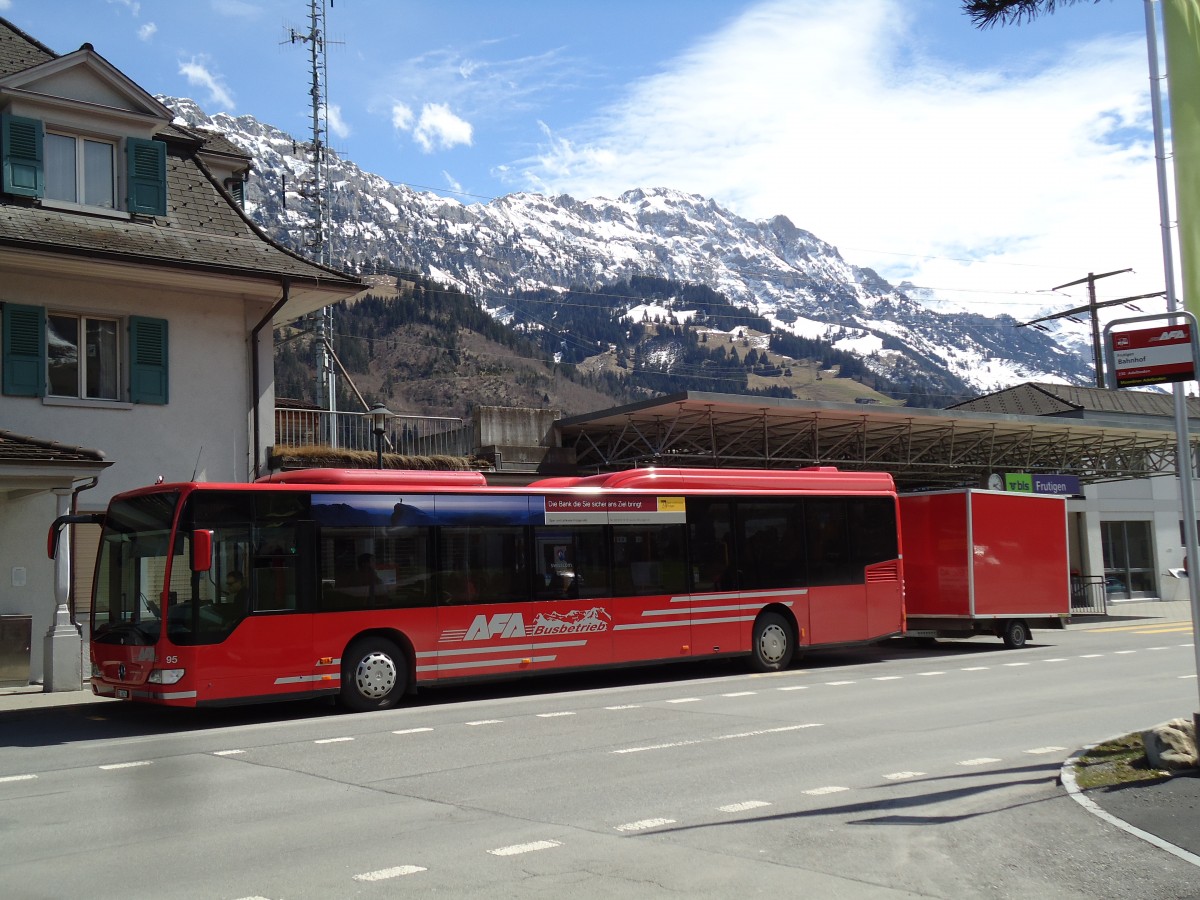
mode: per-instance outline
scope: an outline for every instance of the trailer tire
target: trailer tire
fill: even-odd
[[[1025,646],[1030,637],[1029,628],[1023,620],[1009,620],[1004,624],[1001,637],[1007,649],[1018,649]]]
[[[752,633],[751,664],[752,669],[758,672],[769,672],[785,670],[791,664],[796,652],[795,632],[788,620],[778,613],[772,612],[763,612],[755,621]]]
[[[343,656],[341,685],[339,700],[344,707],[355,712],[389,709],[398,705],[407,688],[408,664],[405,654],[395,643],[383,637],[367,636],[351,642]]]

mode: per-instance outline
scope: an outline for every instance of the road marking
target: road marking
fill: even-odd
[[[0,777],[0,783],[9,782],[38,779],[36,774],[24,774],[22,775],[8,776]]]
[[[653,750],[668,749],[714,742],[780,733],[816,727],[821,727],[820,722],[797,725],[717,736],[717,737],[697,739],[620,749],[609,751],[614,754],[628,754]]]
[[[1027,666],[1031,664],[1028,662],[1011,662],[1002,664],[1007,667],[1014,667]]]
[[[622,705],[605,707],[606,710],[616,711],[620,710],[635,709],[641,708],[641,704],[628,704],[626,705]]]
[[[777,688],[777,690],[782,691],[793,691],[806,689],[809,687],[806,685],[794,685],[792,686],[785,686]]]
[[[730,813],[742,812],[754,809],[770,806],[770,802],[752,800],[718,807],[719,811]]]
[[[1179,676],[1180,679],[1193,679],[1197,678],[1197,674],[1189,674],[1191,675],[1187,675]]]
[[[498,856],[506,856],[517,855],[561,846],[561,842],[552,840],[544,840],[528,843],[508,846],[487,851],[490,854]]]
[[[231,756],[245,753],[246,751],[242,749],[230,749],[232,750],[215,751],[212,755],[221,756]]]
[[[908,771],[902,771],[904,772],[899,772],[883,775],[884,778],[890,780],[901,780],[924,776],[926,773],[922,772]]]
[[[1066,750],[1068,748],[1057,746],[1046,746],[1023,751],[1028,754],[1041,754],[1060,753]]]
[[[902,676],[881,676],[877,677],[874,677],[873,680],[879,681],[902,680]]]
[[[734,692],[722,694],[721,696],[731,698],[735,697],[750,696],[754,695],[758,692],[754,691],[743,691],[739,692]]]
[[[477,726],[495,724],[500,724],[504,720],[490,719],[488,720],[478,720],[465,722],[465,725],[470,726]]]
[[[672,824],[676,824],[676,820],[664,818],[653,818],[616,826],[614,826],[614,830],[621,832],[631,832],[640,831]]]
[[[98,767],[102,770],[114,770],[137,767],[148,766],[152,765],[153,761],[134,761],[136,762],[131,762],[116,764],[102,765]]]
[[[985,758],[979,758],[960,761],[956,764],[962,766],[976,766],[994,763],[1003,761],[1001,759],[984,757]]]
[[[353,876],[353,880],[361,882],[376,882],[427,871],[424,867],[409,865],[403,865],[360,874]]]
[[[1115,651],[1116,655],[1122,655],[1133,654],[1137,652],[1136,650],[1119,650]]]
[[[1103,656],[1103,654],[1086,654],[1079,657],[1082,658],[1099,658]]]
[[[848,791],[849,787],[839,786],[827,786],[819,788],[803,791],[804,794],[811,795],[823,795],[841,792]]]
[[[393,731],[393,735],[403,735],[421,733],[434,731],[432,727],[415,727],[415,728]]]
[[[683,698],[669,699],[664,702],[674,704],[678,704],[696,702],[700,702],[701,698],[695,697]]]
[[[1060,662],[1067,661],[1067,658],[1052,658],[1048,659],[1042,661],[1044,662]]]
[[[852,680],[845,680],[843,681],[839,681],[827,682],[826,685],[831,686],[838,686],[855,684],[856,682]]]
[[[921,676],[938,676],[946,674],[944,671],[932,671],[928,672],[917,673]]]
[[[1160,651],[1170,649],[1165,646],[1159,646],[1155,647],[1146,648],[1150,651]]]
[[[536,715],[538,717],[545,718],[575,716],[576,712],[572,711],[558,711],[560,712],[541,713]]]
[[[313,740],[315,744],[328,744],[342,742],[349,742],[354,741],[354,738],[349,736],[342,736],[333,738]]]

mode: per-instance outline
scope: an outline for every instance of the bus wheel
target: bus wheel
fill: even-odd
[[[366,711],[392,708],[397,705],[404,694],[408,675],[407,662],[403,652],[392,642],[384,638],[368,637],[353,641],[344,655],[340,698],[341,704],[354,711]]]
[[[1010,620],[1005,623],[1001,636],[1006,648],[1013,649],[1018,649],[1024,647],[1030,636],[1028,626],[1021,620]]]
[[[788,668],[795,653],[795,642],[792,628],[784,617],[775,612],[766,612],[759,616],[754,625],[752,640],[751,664],[753,669],[760,672],[778,671]]]

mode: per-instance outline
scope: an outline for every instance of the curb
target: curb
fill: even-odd
[[[1164,840],[1157,836],[1144,831],[1105,811],[1079,788],[1075,779],[1074,768],[1083,755],[1095,747],[1109,741],[1101,741],[1084,747],[1064,762],[1060,770],[1060,780],[1070,796],[1084,808],[1101,819],[1117,827],[1128,834],[1141,839],[1195,866],[1200,867],[1200,857]],[[1108,740],[1116,740],[1119,735]]]

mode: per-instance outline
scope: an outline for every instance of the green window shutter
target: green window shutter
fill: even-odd
[[[166,404],[168,400],[168,349],[166,320],[134,316],[129,319],[130,349],[130,401],[134,403],[155,404]]]
[[[46,371],[46,313],[45,308],[4,303],[2,325],[3,331],[2,353],[3,359],[3,394],[13,396],[40,396],[44,394]]]
[[[166,145],[160,141],[126,138],[127,169],[127,212],[161,216],[166,215]]]
[[[245,194],[246,182],[241,179],[235,179],[230,186],[230,192],[237,203],[239,207],[245,208]]]
[[[0,117],[0,152],[3,158],[3,178],[2,189],[4,193],[32,197],[41,197],[44,190],[43,157],[43,124],[39,120],[5,114]]]

